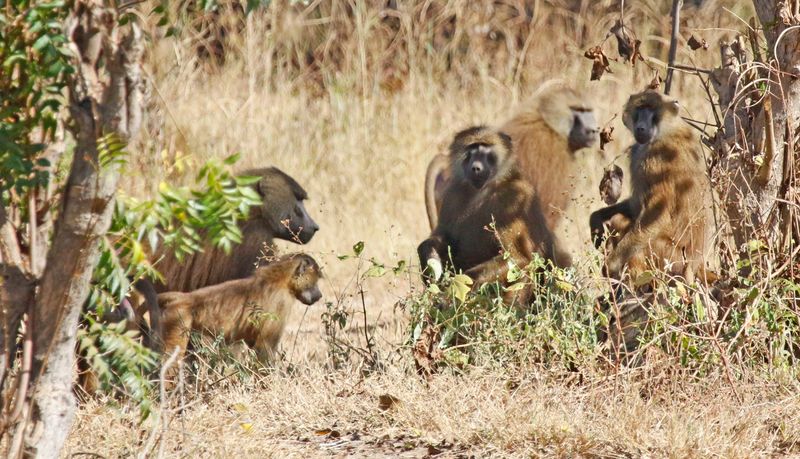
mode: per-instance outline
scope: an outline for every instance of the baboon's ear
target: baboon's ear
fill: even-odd
[[[295,273],[299,275],[304,274],[311,268],[311,263],[310,259],[306,256],[300,255],[298,258],[297,264],[295,269]]]
[[[505,147],[509,152],[512,150],[512,138],[507,133],[500,131],[499,130],[498,134],[501,140],[501,141]]]

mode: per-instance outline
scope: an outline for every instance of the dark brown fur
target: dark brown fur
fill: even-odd
[[[262,206],[252,208],[249,217],[240,224],[242,243],[233,246],[229,254],[208,243],[202,250],[178,260],[171,249],[162,245],[151,258],[157,261],[157,268],[165,278],[162,282],[152,282],[146,278],[137,282],[136,289],[146,298],[137,308],[137,320],[147,339],[147,345],[156,350],[162,350],[155,337],[161,336],[159,306],[155,300],[155,292],[174,291],[191,291],[230,280],[244,278],[252,274],[261,259],[275,254],[274,239],[281,239],[302,244],[307,243],[319,228],[304,208],[303,201],[307,199],[307,192],[291,176],[274,167],[243,171],[240,176],[261,176],[260,181],[253,186],[263,199]],[[149,328],[143,324],[144,311],[149,312],[150,322]]]
[[[163,311],[163,339],[166,354],[172,353],[177,346],[181,358],[184,354],[192,331],[223,337],[227,343],[242,341],[255,350],[260,360],[268,359],[274,351],[283,331],[288,308],[298,301],[311,305],[320,298],[318,282],[322,275],[317,262],[310,256],[303,254],[292,254],[283,256],[271,264],[258,268],[250,277],[234,280],[188,292],[168,292],[159,294],[158,299]]]
[[[571,256],[559,247],[554,231],[568,207],[572,193],[568,183],[578,173],[575,153],[582,148],[570,142],[576,113],[593,118],[593,111],[577,92],[566,88],[558,88],[532,100],[499,130],[512,138],[514,153],[521,177],[528,181],[534,192],[527,215],[533,216],[534,220],[528,222],[532,239],[541,250],[542,254],[561,266],[571,265]],[[431,160],[426,177],[426,206],[431,228],[435,228],[437,217],[440,213],[445,189],[452,179],[451,170],[445,166],[445,155],[438,155]],[[587,127],[587,136],[598,138],[596,125]]]
[[[674,274],[686,276],[690,281],[694,274],[706,273],[705,261],[711,246],[713,232],[711,211],[713,202],[700,140],[691,128],[679,118],[676,104],[653,90],[632,95],[625,107],[624,121],[627,127],[633,131],[631,118],[639,107],[645,107],[656,111],[658,122],[658,132],[648,144],[635,144],[631,149],[631,196],[622,202],[599,210],[592,214],[590,225],[595,236],[602,231],[603,224],[612,219],[611,226],[621,233],[606,261],[608,274],[618,278],[626,266],[633,278],[649,268],[665,269]]]
[[[476,285],[497,280],[504,281],[508,266],[502,254],[503,249],[520,265],[524,266],[529,262],[535,247],[531,240],[528,224],[532,219],[529,214],[534,191],[519,174],[509,140],[500,132],[487,128],[471,128],[456,135],[451,148],[450,180],[444,192],[437,225],[428,239],[421,243],[418,250],[422,267],[432,258],[442,262],[452,259],[453,268],[466,273],[474,280]],[[496,173],[479,189],[475,189],[462,175],[462,153],[468,145],[478,143],[492,146],[498,157]],[[494,232],[490,227],[494,223]]]
[[[318,228],[302,207],[303,216],[297,217],[293,211],[308,197],[306,191],[292,178],[275,167],[245,171],[241,175],[259,176],[263,178],[254,186],[264,200],[262,206],[252,208],[249,218],[241,223],[242,242],[232,248],[230,255],[208,243],[201,251],[185,257],[179,262],[171,250],[162,246],[156,253],[154,258],[159,261],[156,268],[164,275],[164,282],[156,285],[156,291],[191,291],[230,280],[244,278],[253,273],[260,258],[274,253],[274,238],[282,239],[303,244],[309,241]]]

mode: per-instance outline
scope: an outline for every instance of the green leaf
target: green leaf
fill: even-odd
[[[356,257],[360,256],[364,249],[365,245],[363,241],[360,241],[353,245],[353,250]]]

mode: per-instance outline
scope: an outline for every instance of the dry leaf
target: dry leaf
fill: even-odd
[[[384,411],[388,410],[401,401],[399,399],[389,394],[383,394],[379,396],[379,403],[378,405],[381,410]]]
[[[592,81],[599,80],[605,72],[613,73],[609,66],[609,61],[607,57],[600,46],[596,46],[589,49],[583,54],[587,58],[593,60],[593,63],[590,80]]]
[[[615,36],[617,40],[617,45],[619,56],[625,61],[635,66],[636,59],[643,60],[640,50],[641,41],[637,39],[635,34],[632,29],[625,27],[621,21],[617,20],[609,32]]]
[[[615,164],[605,169],[600,184],[599,189],[601,197],[607,205],[611,205],[617,202],[621,194],[623,175],[624,175],[622,169]]]
[[[426,324],[415,343],[412,351],[416,368],[419,375],[423,376],[427,379],[437,372],[437,362],[442,359],[442,351],[437,345],[439,338],[439,333],[437,328]]]
[[[647,87],[647,89],[656,90],[656,91],[660,90],[661,84],[663,80],[662,79],[658,73],[656,72],[653,78],[650,82]]]
[[[709,46],[705,39],[701,37],[699,41],[693,34],[689,39],[687,45],[694,51],[701,48],[705,50],[708,49]]]
[[[609,125],[600,131],[600,150],[604,152],[605,145],[613,141],[612,135],[615,127]]]

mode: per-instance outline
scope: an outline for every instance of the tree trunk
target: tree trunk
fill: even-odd
[[[712,82],[720,97],[720,105],[725,115],[723,130],[717,138],[716,149],[726,174],[723,195],[737,246],[741,247],[750,240],[758,238],[774,243],[773,247],[781,251],[791,238],[792,226],[796,220],[787,209],[786,200],[792,174],[796,133],[800,118],[800,30],[791,28],[800,24],[796,2],[780,2],[776,0],[754,0],[754,5],[763,28],[767,47],[766,65],[756,69],[747,60],[746,46],[742,38],[721,45],[722,66],[712,72]],[[767,94],[763,96],[752,84],[746,92],[742,87],[758,78],[767,78]],[[751,37],[751,46],[756,61],[762,60],[759,49],[764,43],[754,43],[754,33]]]
[[[36,457],[49,458],[58,456],[70,430],[76,406],[72,390],[74,378],[74,362],[79,315],[88,295],[92,273],[99,256],[99,238],[108,231],[119,174],[114,165],[101,166],[98,138],[113,133],[125,142],[138,131],[141,118],[141,62],[143,46],[139,29],[132,23],[123,27],[118,25],[117,11],[98,0],[77,1],[73,12],[66,24],[68,37],[76,54],[76,72],[70,83],[70,104],[76,147],[67,185],[63,194],[62,207],[44,269],[33,313],[34,353],[31,382],[34,388],[32,418],[37,423],[26,439],[26,453]]]

